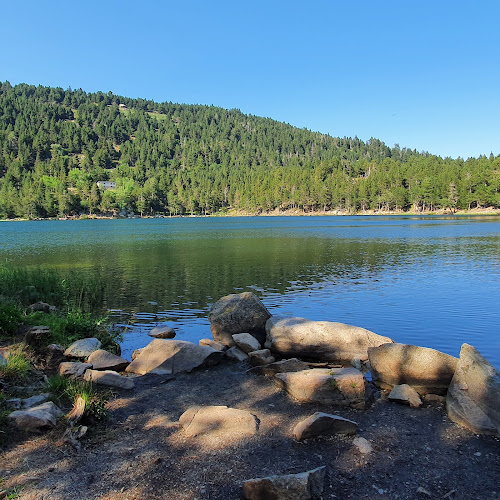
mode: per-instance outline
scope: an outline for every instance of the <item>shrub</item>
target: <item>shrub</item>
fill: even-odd
[[[22,309],[16,304],[10,301],[0,302],[0,338],[5,338],[14,335],[17,331],[22,321],[23,313]]]

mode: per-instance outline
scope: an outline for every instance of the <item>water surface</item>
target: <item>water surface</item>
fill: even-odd
[[[164,323],[178,329],[178,338],[192,341],[211,336],[207,314],[212,303],[223,295],[248,290],[257,294],[273,314],[301,316],[311,319],[337,321],[358,325],[401,342],[432,347],[457,356],[463,341],[476,346],[496,367],[500,369],[500,278],[500,217],[422,217],[400,216],[383,217],[355,216],[349,217],[286,217],[208,218],[0,222],[0,258],[18,264],[68,270],[74,268],[101,276],[109,286],[103,310],[109,310],[116,323],[127,327],[122,348],[125,355],[149,342],[148,332],[155,323]]]

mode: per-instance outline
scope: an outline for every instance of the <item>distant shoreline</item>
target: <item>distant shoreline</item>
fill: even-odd
[[[500,215],[500,208],[489,208],[476,208],[469,210],[461,210],[454,212],[447,210],[421,211],[417,212],[413,211],[389,211],[369,210],[354,212],[340,210],[322,211],[284,210],[284,211],[277,210],[262,212],[253,212],[230,210],[226,212],[203,215],[199,214],[193,215],[186,214],[178,215],[166,215],[142,216],[138,215],[124,216],[90,215],[47,218],[34,218],[30,219],[26,218],[0,219],[1,222],[41,221],[52,220],[99,220],[129,219],[180,218],[208,218],[231,217],[263,217],[296,216],[304,217],[319,216],[337,216],[341,217],[350,216],[463,216],[474,215],[493,216]]]

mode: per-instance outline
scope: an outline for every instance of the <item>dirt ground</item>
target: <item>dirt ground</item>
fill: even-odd
[[[116,392],[109,404],[109,417],[106,422],[91,427],[79,451],[61,440],[63,427],[39,435],[12,431],[0,457],[1,488],[14,494],[11,498],[46,500],[109,499],[235,500],[241,498],[243,482],[248,479],[276,474],[303,472],[323,465],[327,467],[323,499],[338,499],[500,499],[500,440],[490,436],[477,436],[449,421],[443,403],[432,402],[415,409],[389,402],[383,396],[365,411],[313,404],[298,404],[277,388],[273,380],[246,373],[247,365],[227,361],[207,370],[178,375],[172,380],[152,375],[135,378],[136,388],[130,392]],[[198,438],[186,438],[176,423],[182,413],[193,405],[222,405],[249,410],[260,419],[260,428],[255,436],[229,445]],[[291,431],[296,423],[317,411],[333,413],[360,423],[358,434],[371,442],[374,451],[363,456],[352,443],[354,437],[336,436],[296,442]]]

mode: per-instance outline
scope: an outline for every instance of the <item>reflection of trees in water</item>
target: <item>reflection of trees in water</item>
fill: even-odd
[[[203,309],[221,296],[254,286],[257,294],[268,292],[279,294],[332,282],[348,286],[360,281],[388,279],[393,273],[415,272],[419,269],[441,264],[443,257],[457,258],[457,253],[461,255],[460,259],[483,259],[492,257],[492,247],[498,242],[493,238],[464,240],[450,242],[413,240],[364,240],[305,238],[283,238],[264,237],[233,239],[198,239],[148,242],[91,249],[79,264],[90,273],[98,273],[106,284],[106,307],[140,310],[152,299],[165,308],[178,302],[178,309]]]

